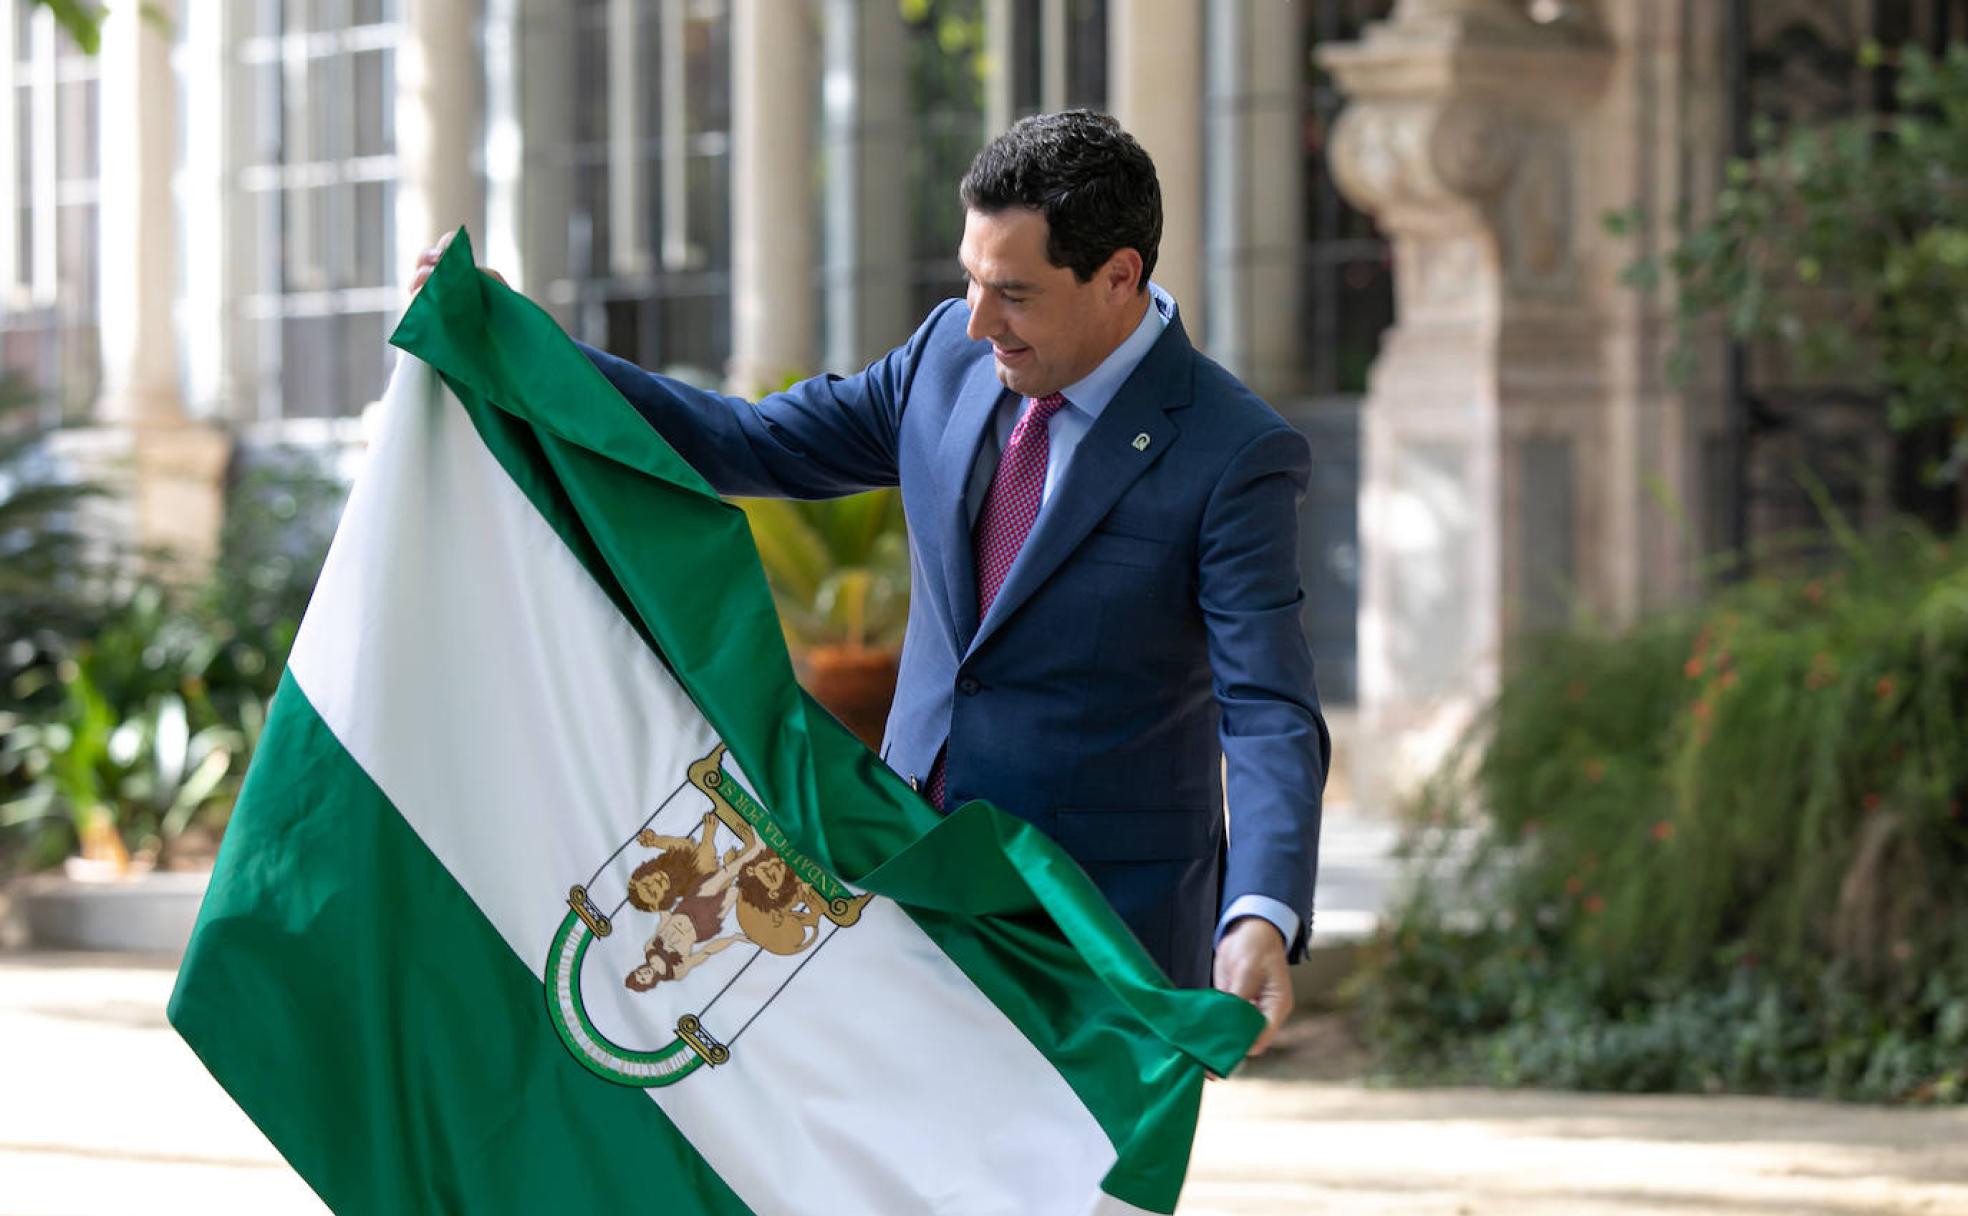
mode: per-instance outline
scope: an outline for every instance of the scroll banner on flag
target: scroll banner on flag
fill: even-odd
[[[980,802],[940,816],[798,688],[745,520],[659,439],[540,308],[480,272],[461,233],[392,337],[403,356],[233,817],[169,1008],[172,1024],[329,1207],[344,1213],[619,1211],[901,1214],[1172,1212],[1185,1174],[1205,1071],[1229,1074],[1263,1026],[1255,1008],[1227,994],[1173,989],[1078,867],[1033,827]]]

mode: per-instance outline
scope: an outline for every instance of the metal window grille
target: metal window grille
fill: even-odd
[[[250,253],[250,280],[230,321],[243,366],[233,385],[233,412],[241,421],[348,416],[379,397],[388,377],[387,327],[401,303],[395,258],[394,203],[398,171],[394,134],[395,54],[402,33],[400,0],[226,0],[234,6],[228,64],[231,103],[248,113],[246,135],[226,176],[240,229],[230,237]]]
[[[1892,434],[1875,385],[1797,384],[1770,353],[1732,342],[1724,350],[1724,432],[1708,449],[1710,493],[1716,503],[1708,538],[1711,548],[1743,555],[1748,569],[1769,542],[1820,532],[1823,509],[1813,496],[1820,485],[1833,508],[1854,523],[1876,522],[1888,512],[1908,512],[1946,525],[1953,517],[1952,497],[1925,484],[1923,472],[1947,438],[1936,433]],[[1686,0],[1688,15],[1711,10],[1717,24],[1689,28],[1718,39],[1723,49],[1731,156],[1749,152],[1753,124],[1761,120],[1783,125],[1826,121],[1863,109],[1890,111],[1894,105],[1892,69],[1863,69],[1857,53],[1867,40],[1890,46],[1921,44],[1937,51],[1968,36],[1968,3],[1963,0],[1850,0],[1842,4],[1767,4],[1759,0],[1732,0],[1717,11]]]
[[[7,35],[0,47],[0,121],[8,125],[0,140],[7,163],[0,163],[5,188],[0,190],[0,243],[0,368],[25,379],[42,397],[49,422],[85,419],[102,384],[96,313],[99,268],[97,241],[99,67],[61,32],[50,11],[18,0],[0,0]]]
[[[574,0],[573,130],[564,135],[564,170],[572,183],[567,275],[546,288],[553,303],[568,308],[574,334],[646,366],[669,370],[701,382],[718,379],[730,353],[730,156],[731,86],[728,0]]]

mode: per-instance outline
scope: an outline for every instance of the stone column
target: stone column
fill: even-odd
[[[48,308],[58,302],[56,265],[58,249],[57,217],[58,175],[57,145],[62,131],[57,120],[57,90],[56,85],[57,27],[53,11],[43,5],[31,14],[29,31],[31,159],[29,170],[29,201],[33,211],[30,237],[33,264],[29,284],[31,305]]]
[[[1279,399],[1298,387],[1300,258],[1302,253],[1303,165],[1300,106],[1302,68],[1299,23],[1304,7],[1289,0],[1208,0],[1207,55],[1207,197],[1204,202],[1207,255],[1207,330],[1189,326],[1192,336],[1202,336],[1210,353],[1261,395]]]
[[[214,553],[222,512],[221,477],[230,449],[224,434],[188,421],[181,398],[179,353],[173,313],[177,273],[178,212],[173,197],[178,121],[178,83],[171,64],[171,34],[181,9],[173,0],[151,5],[162,21],[149,20],[132,4],[111,8],[102,27],[100,94],[99,317],[104,386],[94,414],[102,429],[74,445],[109,459],[127,490],[131,538],[146,551],[166,551],[173,562],[196,570]]]
[[[1069,93],[1069,24],[1066,0],[1039,0],[1040,108],[1042,112],[1057,112],[1066,109]]]
[[[1397,322],[1385,337],[1362,415],[1360,684],[1361,736],[1375,741],[1374,754],[1358,757],[1362,800],[1383,807],[1432,766],[1499,682],[1507,641],[1529,628],[1564,623],[1595,522],[1586,488],[1596,466],[1603,324],[1580,271],[1579,234],[1597,220],[1580,204],[1581,143],[1610,58],[1601,44],[1572,27],[1539,26],[1513,0],[1408,0],[1357,44],[1326,48],[1321,59],[1354,100],[1334,131],[1331,159],[1337,182],[1355,203],[1374,214],[1395,245]]]
[[[1014,64],[1017,20],[1013,0],[983,0],[986,46],[987,75],[984,83],[986,139],[993,138],[1007,130],[1017,117],[1017,75]]]
[[[825,366],[838,372],[859,368],[907,337],[916,319],[909,315],[909,260],[907,192],[899,188],[896,167],[906,164],[910,146],[904,28],[894,0],[825,0],[825,64],[822,99],[825,151]]]
[[[201,418],[225,419],[234,399],[229,313],[238,301],[228,298],[235,231],[244,227],[229,183],[238,163],[227,161],[239,133],[233,129],[247,120],[251,109],[229,94],[232,81],[230,62],[238,6],[192,3],[183,8],[180,60],[186,131],[204,133],[207,137],[188,140],[183,151],[180,192],[184,255],[188,266],[180,308],[187,413]]]
[[[1154,158],[1163,198],[1164,227],[1154,279],[1176,298],[1185,325],[1194,339],[1205,335],[1202,260],[1204,158],[1203,151],[1203,18],[1201,0],[1134,0],[1109,7],[1109,72],[1111,112]]]
[[[480,0],[404,0],[403,35],[396,52],[396,125],[399,172],[396,196],[397,252],[396,271],[407,288],[418,254],[438,237],[464,224],[470,228],[475,244],[484,241],[485,186],[475,160],[485,137],[485,95],[482,65],[477,40],[481,10]]]
[[[734,0],[732,11],[732,355],[727,379],[735,392],[752,393],[776,387],[790,375],[811,373],[816,367],[815,201],[812,186],[813,34],[805,5],[783,5],[774,0]]]
[[[1605,339],[1604,459],[1592,482],[1601,506],[1599,534],[1588,539],[1594,556],[1581,591],[1603,619],[1622,624],[1653,608],[1683,600],[1697,590],[1696,566],[1704,551],[1705,528],[1726,505],[1708,502],[1704,452],[1709,440],[1721,441],[1727,421],[1718,360],[1689,382],[1675,383],[1666,373],[1669,352],[1677,340],[1673,285],[1667,281],[1639,290],[1621,282],[1623,269],[1637,257],[1657,256],[1678,242],[1686,203],[1699,219],[1718,191],[1729,138],[1721,23],[1711,11],[1641,0],[1605,0],[1595,8],[1608,41],[1616,50],[1603,103],[1588,116],[1579,177],[1586,214],[1630,213],[1636,218],[1627,235],[1615,237],[1596,225],[1581,231],[1587,287],[1603,304]]]
[[[564,151],[573,138],[573,33],[561,5],[551,0],[486,0],[486,97],[487,229],[482,257],[487,265],[498,268],[515,287],[552,309],[560,309],[548,288],[569,275],[568,233],[572,172]]]
[[[18,243],[16,236],[20,204],[18,167],[19,93],[16,76],[21,50],[17,43],[18,7],[24,0],[0,0],[0,316],[12,305],[21,287],[17,255]]]

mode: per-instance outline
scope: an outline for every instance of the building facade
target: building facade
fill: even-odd
[[[719,0],[164,0],[157,22],[115,5],[99,57],[82,56],[28,0],[0,0],[0,359],[35,385],[78,459],[130,469],[129,528],[194,554],[212,543],[228,462],[258,444],[352,444],[392,365],[387,344],[416,252],[462,223],[481,255],[581,337],[650,366],[755,391],[819,369],[850,370],[904,338],[934,301],[959,292],[957,179],[980,143],[1021,114],[1079,104],[1112,111],[1152,152],[1164,182],[1167,224],[1157,277],[1176,297],[1191,335],[1308,433],[1318,462],[1305,513],[1306,618],[1327,699],[1340,705],[1347,773],[1373,802],[1429,764],[1497,682],[1518,640],[1583,617],[1615,623],[1690,594],[1734,500],[1726,377],[1668,378],[1671,299],[1621,282],[1625,266],[1672,243],[1678,218],[1713,193],[1742,108],[1730,66],[1804,41],[1847,54],[1879,27],[1890,0]],[[1610,211],[1638,217],[1619,237],[1600,221]]]

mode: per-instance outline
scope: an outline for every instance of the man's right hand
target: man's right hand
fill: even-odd
[[[432,246],[418,255],[409,294],[415,295],[428,280],[437,263],[446,251],[455,234],[451,232],[444,235]],[[498,271],[480,267],[481,271],[505,285],[506,281]]]

